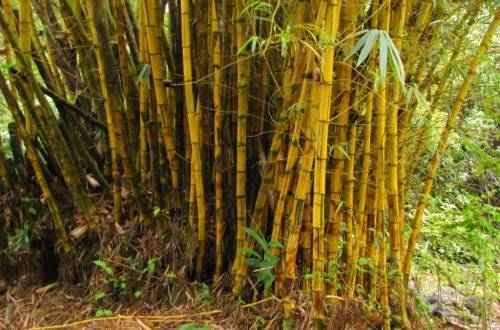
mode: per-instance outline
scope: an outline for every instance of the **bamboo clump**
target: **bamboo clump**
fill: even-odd
[[[225,272],[231,275],[233,295],[241,295],[261,269],[251,262],[250,254],[263,252],[250,231],[269,243],[269,254],[277,261],[269,267],[274,277],[272,290],[262,292],[285,298],[285,317],[294,305],[293,291],[300,289],[310,293],[315,327],[322,327],[335,298],[360,296],[377,307],[386,327],[408,328],[406,290],[426,208],[448,138],[459,117],[477,69],[499,25],[498,9],[486,30],[478,18],[488,10],[481,1],[456,1],[449,12],[430,0],[315,0],[281,1],[211,0],[57,0],[18,1],[1,0],[0,25],[5,50],[3,59],[10,73],[0,73],[0,88],[26,153],[26,161],[21,147],[12,149],[13,160],[0,149],[0,193],[15,192],[15,185],[35,185],[45,199],[55,232],[65,253],[79,248],[69,237],[74,226],[66,217],[53,189],[63,190],[74,214],[85,218],[84,228],[90,232],[103,230],[96,221],[95,192],[112,202],[112,219],[118,224],[129,223],[135,226],[154,226],[161,233],[168,231],[172,212],[187,215],[183,230],[195,232],[197,246],[191,273],[198,281],[220,280]],[[417,170],[427,153],[428,126],[418,124],[420,119],[431,122],[448,98],[454,100],[423,180]],[[452,32],[461,35],[460,42],[439,47],[432,41],[441,37],[441,28],[452,18],[459,22]],[[463,50],[470,47],[470,30],[480,23],[483,34],[479,48],[469,57]],[[469,64],[463,81],[457,82],[452,70],[460,59]],[[427,97],[430,106],[422,115],[418,98],[408,94],[411,86]],[[422,191],[409,191],[416,180],[424,181]],[[95,188],[84,185],[89,174],[99,183]],[[417,208],[414,218],[407,215],[411,208]],[[408,196],[420,196],[416,206]],[[456,94],[445,93],[456,86]],[[404,228],[412,228],[407,238]]]

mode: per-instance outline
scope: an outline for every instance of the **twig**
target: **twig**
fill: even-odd
[[[254,306],[268,301],[273,300],[280,302],[282,301],[278,298],[274,296],[272,296],[252,303],[246,304],[241,306],[241,308],[246,308]]]
[[[195,316],[205,316],[218,314],[223,312],[220,310],[212,310],[214,311],[203,312],[191,314],[185,314],[162,316],[147,316],[149,315],[141,316],[121,315],[109,317],[99,318],[93,318],[65,324],[46,326],[29,328],[29,330],[40,330],[59,329],[72,327],[88,323],[96,322],[109,321],[124,320],[128,320],[137,321],[138,319],[142,319],[147,320],[151,322],[162,322],[170,320],[177,320],[189,318]]]
[[[90,123],[97,128],[105,131],[107,130],[107,126],[84,111],[76,105],[68,101],[64,98],[59,95],[55,92],[45,87],[40,86],[42,92],[52,98],[55,102],[59,102],[69,109],[72,110],[75,114],[84,119]]]

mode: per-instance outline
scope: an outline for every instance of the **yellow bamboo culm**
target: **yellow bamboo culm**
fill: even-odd
[[[19,43],[20,49],[26,57],[26,58],[30,58],[31,54],[31,19],[32,21],[31,5],[29,0],[21,0],[19,3]],[[35,126],[31,118],[29,111],[25,111],[26,128],[29,136],[32,140],[36,133]]]
[[[432,0],[297,0],[291,1],[195,0],[0,0],[1,55],[5,55],[0,87],[13,122],[9,128],[12,156],[0,148],[0,213],[8,218],[0,229],[10,236],[24,220],[41,220],[42,236],[51,231],[62,251],[71,251],[80,231],[89,231],[89,239],[78,247],[85,250],[103,239],[122,247],[122,238],[158,237],[159,243],[181,239],[180,245],[183,265],[160,255],[159,266],[181,272],[199,283],[214,283],[213,292],[232,290],[232,299],[253,299],[244,308],[279,299],[284,327],[296,326],[304,296],[310,306],[310,328],[336,327],[340,303],[360,302],[380,328],[410,329],[408,280],[427,205],[439,166],[477,70],[499,26],[500,10],[486,5],[486,1],[448,1],[447,7]],[[32,198],[39,217],[12,212],[20,197]],[[428,126],[419,123],[423,118],[433,124],[437,116],[447,117],[438,141],[431,141]],[[415,206],[410,199],[420,178],[424,183],[413,220],[407,218]],[[430,148],[426,142],[436,143],[424,179],[418,167],[428,157],[420,157]],[[457,80],[455,66],[461,60],[469,66],[463,81]],[[478,51],[465,51],[484,28]],[[486,29],[483,18],[494,13],[495,17]],[[66,220],[80,216],[86,224]],[[52,222],[48,223],[42,212],[49,214]],[[450,104],[450,112],[439,108]],[[461,38],[447,38],[450,32]],[[0,233],[1,247],[6,236]]]
[[[389,300],[387,287],[386,250],[385,225],[386,219],[385,212],[387,196],[386,195],[386,175],[385,171],[386,135],[387,101],[387,76],[380,81],[377,91],[376,122],[375,146],[376,154],[375,183],[376,187],[375,192],[375,211],[375,234],[380,243],[378,254],[370,256],[375,260],[377,260],[380,272],[380,277],[376,274],[372,274],[372,278],[381,285],[380,298],[381,307],[384,318],[384,328],[390,327],[389,312]],[[380,4],[381,13],[380,11],[379,30],[388,31],[390,26],[391,0],[383,0]],[[373,285],[372,292],[377,288]]]
[[[332,90],[335,46],[335,39],[339,24],[340,6],[337,0],[327,0],[325,16],[325,33],[329,41],[325,45],[322,57],[321,68],[322,76],[320,79],[320,96],[318,113],[315,126],[316,139],[314,145],[315,153],[313,183],[312,230],[312,260],[313,264],[312,269],[313,273],[312,284],[313,317],[317,326],[321,327],[324,321],[325,313],[323,306],[324,288],[324,284],[323,271],[325,267],[325,245],[324,240],[326,200],[326,179],[328,148],[328,137],[330,114],[330,106]]]
[[[367,201],[367,193],[369,184],[370,168],[372,153],[372,123],[374,98],[373,81],[368,84],[368,91],[365,100],[365,106],[363,142],[363,148],[361,164],[361,171],[357,196],[357,206],[355,212],[355,242],[350,265],[348,265],[348,279],[346,293],[346,297],[353,297],[356,284],[358,259],[362,251],[366,246],[368,220],[367,213],[367,206],[372,207]],[[370,28],[375,29],[378,27],[379,5],[378,0],[374,0],[371,4]],[[371,50],[368,66],[368,72],[374,71],[376,55],[375,51]]]
[[[245,41],[245,24],[242,16],[245,5],[244,0],[236,0],[235,12],[236,26],[236,46],[240,55],[237,59],[237,132],[236,143],[237,147],[236,162],[236,192],[237,228],[236,239],[237,245],[236,250],[235,269],[235,284],[233,288],[233,293],[238,294],[241,288],[246,267],[244,257],[241,252],[244,245],[245,238],[244,227],[246,226],[247,218],[246,193],[246,151],[247,127],[248,95],[247,88],[248,62],[245,57],[247,53],[243,48]]]
[[[147,43],[153,78],[154,88],[156,99],[157,110],[164,127],[164,132],[163,136],[168,158],[170,163],[172,190],[175,202],[179,202],[179,178],[178,174],[179,168],[175,147],[173,132],[173,125],[167,112],[167,94],[164,85],[164,72],[162,62],[161,50],[158,44],[158,31],[155,10],[155,6],[145,0],[141,0],[144,21],[146,28]]]
[[[270,240],[281,241],[284,235],[282,231],[284,216],[286,219],[289,212],[285,211],[290,203],[291,198],[289,192],[294,177],[293,169],[296,165],[299,159],[300,141],[300,137],[302,130],[307,129],[310,125],[310,111],[309,101],[311,85],[309,81],[303,80],[300,90],[299,100],[295,105],[299,110],[299,117],[294,120],[292,133],[289,145],[284,172],[281,178],[279,195],[274,212],[273,228]],[[287,73],[294,85],[297,81],[301,81],[303,73],[310,76],[313,69],[314,56],[313,52],[308,49],[304,58],[297,57],[295,60],[300,69]],[[283,288],[283,278],[281,270],[279,266],[276,272],[275,294],[281,295]],[[316,23],[319,24],[324,18],[324,14],[326,7],[326,1],[321,1],[316,18]],[[300,2],[297,6],[297,15],[301,16],[306,8],[304,3]],[[281,256],[281,249],[275,248],[270,248],[272,255]],[[312,233],[310,223],[307,230],[304,235],[311,237]],[[278,133],[273,141],[277,140]],[[300,68],[304,67],[304,73]],[[295,212],[292,207],[292,212]],[[306,191],[306,194],[310,192]]]
[[[108,130],[109,146],[111,157],[112,178],[113,212],[114,221],[118,223],[121,222],[121,210],[122,206],[121,189],[121,175],[119,165],[118,138],[116,132],[116,121],[114,118],[113,112],[118,111],[113,106],[112,100],[110,99],[109,92],[110,85],[106,85],[105,69],[106,67],[103,56],[97,56],[97,58],[99,69],[99,73],[101,84],[101,94],[103,98],[106,115],[106,122]],[[88,1],[88,19],[93,40],[97,43],[100,39],[98,29],[94,23],[94,14],[99,13],[99,10],[94,6],[99,6],[93,1]]]
[[[148,91],[149,77],[145,77],[138,81],[139,89],[139,95],[140,131],[140,142],[139,161],[140,167],[141,185],[145,186],[147,178],[148,172],[147,154],[148,146],[146,127],[146,123],[149,111],[148,96]],[[139,46],[138,61],[141,66],[149,65],[149,62],[147,48],[147,37],[144,10],[143,6],[139,6]]]
[[[40,163],[39,157],[37,152],[23,122],[20,110],[14,96],[8,88],[7,81],[4,75],[0,71],[0,88],[10,109],[12,114],[18,125],[19,132],[25,144],[28,158],[29,159],[34,171],[36,179],[42,191],[43,196],[48,206],[54,227],[58,234],[58,238],[62,248],[65,253],[69,252],[74,248],[66,232],[59,208],[55,200]]]
[[[221,141],[222,119],[222,86],[221,63],[222,59],[221,46],[221,35],[219,27],[219,20],[215,0],[211,0],[211,12],[212,18],[211,22],[212,36],[214,40],[213,66],[214,74],[214,88],[213,92],[214,114],[214,147],[215,169],[215,206],[216,228],[216,268],[214,274],[215,281],[221,276],[223,260],[223,230],[222,199],[222,154]]]
[[[196,277],[201,280],[205,245],[205,217],[206,213],[203,180],[203,174],[201,164],[201,155],[199,139],[199,135],[200,129],[195,110],[195,102],[193,89],[191,55],[190,9],[189,8],[189,0],[180,0],[181,18],[181,26],[184,88],[185,96],[185,102],[187,113],[192,154],[191,165],[193,167],[196,190],[197,209],[198,221],[198,251],[196,259]]]
[[[405,291],[403,284],[401,258],[402,239],[401,235],[402,223],[403,222],[400,212],[400,198],[398,175],[399,148],[398,139],[398,115],[399,105],[402,99],[401,86],[405,81],[394,81],[392,87],[392,103],[389,105],[387,127],[388,144],[387,167],[387,182],[388,216],[389,228],[390,250],[390,271],[395,273],[393,281],[391,285],[394,289],[390,299],[394,306],[393,311],[394,317],[402,328],[411,328],[407,317],[405,301]],[[400,0],[396,10],[392,10],[391,25],[395,47],[399,53],[401,48],[404,30],[404,25],[406,13],[406,4],[407,0]]]
[[[343,189],[345,158],[345,154],[342,149],[346,141],[347,129],[349,118],[349,110],[351,90],[352,66],[352,58],[343,61],[335,67],[339,72],[339,104],[332,119],[335,127],[333,158],[333,170],[331,176],[331,185],[327,229],[327,252],[328,268],[327,273],[330,280],[326,288],[328,295],[336,296],[337,284],[337,267],[339,252],[339,234],[342,221],[342,202],[341,197]],[[357,25],[356,20],[356,13],[357,1],[345,1],[339,13],[339,19],[342,19],[344,29],[342,33],[350,36],[355,30]],[[345,41],[351,48],[354,44],[354,38],[349,38]],[[335,37],[336,33],[331,36]]]
[[[17,35],[17,29],[11,0],[1,0],[0,3],[4,12],[10,31],[15,35]],[[8,40],[4,40],[4,44],[6,48],[6,61],[8,65],[11,65],[14,59],[13,49]],[[11,89],[14,96],[15,96],[15,89]]]

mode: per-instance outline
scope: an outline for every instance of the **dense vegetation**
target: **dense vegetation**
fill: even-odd
[[[433,274],[454,287],[492,301],[498,300],[498,121],[498,28],[500,13],[494,1],[402,0],[314,0],[276,1],[221,0],[1,0],[0,25],[3,42],[0,76],[0,88],[3,99],[0,115],[0,242],[3,277],[11,280],[33,265],[34,251],[42,251],[45,281],[85,281],[87,276],[101,270],[102,286],[89,282],[96,290],[95,300],[103,305],[104,296],[131,302],[140,299],[155,273],[163,273],[172,305],[170,282],[182,271],[189,280],[216,286],[223,282],[236,301],[281,298],[283,325],[291,326],[302,293],[307,294],[315,327],[320,328],[330,319],[338,301],[363,301],[367,310],[381,321],[375,326],[409,328],[413,327],[415,292],[407,290]],[[114,259],[141,274],[133,281],[119,276],[110,264]],[[109,316],[113,311],[99,307],[97,316]]]

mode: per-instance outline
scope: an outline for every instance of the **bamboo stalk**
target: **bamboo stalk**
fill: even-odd
[[[247,221],[246,190],[246,153],[248,98],[247,90],[248,78],[248,63],[245,58],[247,51],[243,49],[245,41],[245,24],[243,16],[244,0],[236,0],[235,12],[236,24],[236,47],[239,53],[237,57],[237,136],[236,144],[237,148],[237,157],[236,193],[237,215],[237,232],[236,236],[237,248],[237,256],[236,260],[244,259],[244,257],[240,256],[242,247],[244,246],[245,236],[243,229],[246,225]],[[240,265],[236,268],[236,278],[235,283],[237,284],[233,289],[233,293],[239,292],[240,283],[242,282],[240,278],[244,276],[245,261],[240,261]]]
[[[222,153],[221,140],[222,118],[222,77],[221,70],[222,60],[221,33],[219,27],[219,19],[217,10],[216,1],[212,0],[210,4],[211,6],[211,28],[214,47],[213,60],[214,80],[213,95],[214,117],[214,145],[215,197],[216,237],[216,268],[214,274],[214,282],[221,276],[223,263],[223,230],[224,226],[222,210],[223,205],[222,200]]]
[[[5,76],[0,71],[0,87],[11,112],[18,125],[19,132],[27,150],[28,157],[33,167],[38,184],[42,190],[43,196],[47,204],[52,219],[53,225],[58,234],[58,238],[64,252],[70,252],[73,248],[66,232],[64,226],[60,213],[60,211],[55,201],[42,169],[38,154],[31,140],[25,127],[25,120],[24,120],[16,100],[12,93],[9,90]]]
[[[181,16],[182,40],[183,70],[184,68],[184,84],[185,98],[189,130],[189,134],[191,142],[191,147],[193,154],[192,163],[194,174],[196,188],[198,219],[198,251],[196,263],[196,275],[199,280],[201,277],[205,247],[205,207],[203,179],[203,173],[201,165],[201,154],[199,140],[199,123],[196,117],[195,110],[192,75],[191,58],[191,41],[189,0],[180,0]]]
[[[141,5],[143,8],[143,16],[146,27],[147,43],[153,76],[154,89],[158,111],[161,115],[160,117],[165,127],[163,136],[170,164],[172,187],[172,192],[175,200],[179,200],[179,193],[178,160],[176,154],[173,132],[173,124],[169,119],[167,112],[167,99],[166,92],[163,81],[164,81],[163,67],[161,53],[161,49],[158,44],[158,31],[155,11],[155,7],[144,0],[141,0]]]

